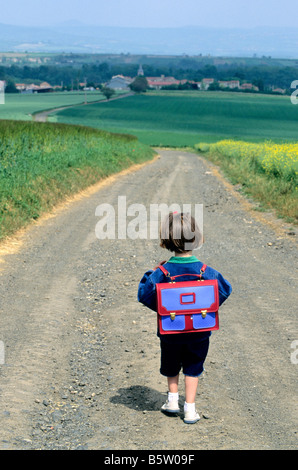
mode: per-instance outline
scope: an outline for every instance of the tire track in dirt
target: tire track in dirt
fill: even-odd
[[[161,158],[135,172],[125,174],[87,197],[70,204],[66,210],[25,232],[23,247],[16,253],[7,256],[1,272],[0,301],[0,338],[6,345],[6,364],[0,367],[0,414],[3,424],[0,434],[0,448],[35,449],[154,449],[171,450],[222,449],[295,449],[297,442],[297,411],[295,407],[297,367],[290,360],[292,342],[298,338],[296,317],[297,249],[288,237],[283,237],[244,209],[241,203],[223,182],[212,174],[212,167],[195,154],[177,151],[160,151]],[[166,397],[166,382],[159,372],[159,349],[155,314],[136,302],[137,287],[143,272],[168,256],[154,240],[98,240],[95,236],[95,210],[98,204],[106,202],[117,208],[118,196],[126,195],[127,205],[135,203],[144,204],[148,211],[150,203],[204,203],[204,245],[196,254],[202,260],[220,271],[232,283],[233,293],[220,312],[220,330],[212,334],[210,352],[199,385],[197,406],[202,418],[196,425],[186,426],[180,416],[168,418],[159,411]],[[181,381],[181,406],[184,398],[183,382]]]

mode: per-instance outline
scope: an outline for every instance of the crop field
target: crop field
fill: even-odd
[[[255,165],[259,167],[264,173],[274,177],[279,177],[287,181],[293,181],[294,185],[298,185],[298,143],[288,144],[275,144],[270,142],[266,142],[262,144],[256,144],[238,141],[227,141],[220,141],[215,144],[199,144],[195,146],[198,150],[218,153],[229,158],[238,158],[253,161]]]
[[[61,122],[84,125],[116,132],[127,133],[135,135],[144,143],[156,146],[192,146],[201,141],[210,143],[225,139],[242,140],[253,142],[261,142],[265,140],[271,140],[278,143],[285,141],[298,140],[298,106],[291,104],[290,97],[280,96],[218,92],[199,92],[185,91],[181,92],[161,91],[132,96],[119,100],[66,109],[57,113],[52,119]]]
[[[64,92],[21,94],[22,93],[14,94],[5,94],[5,104],[0,104],[0,119],[27,120],[32,120],[32,114],[41,111],[57,107],[80,104],[85,102],[85,93],[82,91],[77,91],[73,92]],[[101,92],[86,92],[86,98],[87,102],[97,101],[105,98]]]
[[[70,126],[62,124],[41,123],[3,120],[0,124],[0,239],[11,234],[18,229],[26,225],[31,219],[36,219],[43,213],[49,210],[57,203],[94,183],[135,163],[139,163],[152,158],[154,154],[151,148],[141,143],[134,136],[112,134],[94,129],[86,128],[82,126]]]
[[[211,144],[205,143],[200,143],[194,146],[199,152],[205,154],[213,161],[221,166],[234,183],[241,183],[246,192],[262,203],[264,207],[275,209],[280,216],[284,217],[289,221],[297,223],[298,219],[298,143],[290,143],[278,144],[268,141],[261,143],[250,143],[241,141],[226,140]]]
[[[90,102],[104,97],[99,93],[86,93],[89,104],[80,107],[75,104],[84,102],[85,93],[54,93],[42,95],[6,95],[6,104],[0,106],[0,118],[10,118],[16,120],[32,120],[31,113],[68,105],[72,107],[50,114],[48,127],[33,128],[29,127],[13,127],[0,120],[0,165],[1,198],[7,189],[7,184],[18,180],[17,187],[28,184],[18,169],[30,168],[38,154],[46,167],[37,162],[33,174],[38,168],[42,172],[47,168],[40,181],[44,182],[52,178],[49,166],[57,169],[60,163],[71,180],[76,174],[72,156],[70,162],[67,156],[70,151],[78,160],[76,168],[89,168],[93,167],[96,152],[91,151],[94,140],[93,132],[106,131],[137,136],[146,160],[149,146],[180,147],[195,148],[222,167],[228,177],[235,183],[241,183],[247,192],[266,207],[273,208],[290,221],[297,222],[297,208],[298,106],[293,105],[289,96],[279,96],[224,92],[160,91],[126,97],[122,99],[98,103]],[[112,147],[103,145],[103,141],[112,143],[112,138],[101,140],[99,148],[101,172],[106,162],[111,167],[110,152],[114,163],[113,171],[121,168],[121,161],[113,156],[119,141],[115,136]],[[0,219],[14,213],[16,205],[25,213],[26,199],[31,190],[21,196],[15,188],[10,188],[13,199],[17,198],[12,212],[9,202],[0,207]],[[89,128],[91,134],[80,139],[75,147],[76,139],[69,138],[72,126],[64,126],[60,129],[59,124],[72,124],[75,135],[78,127]],[[35,194],[28,203],[30,218],[36,212],[30,212],[35,203]],[[49,140],[39,138],[45,130],[49,135]],[[37,191],[51,191],[45,186]],[[10,217],[10,224],[19,219]],[[30,175],[31,168],[29,172],[23,171],[23,175]],[[54,132],[60,137],[54,140]],[[85,161],[87,153],[90,162]],[[103,173],[94,173],[97,177]],[[129,156],[132,149],[127,149]]]

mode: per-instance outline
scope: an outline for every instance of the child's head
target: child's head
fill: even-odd
[[[201,245],[202,241],[202,235],[194,218],[188,213],[170,212],[162,221],[160,229],[160,246],[167,249],[172,252],[183,253],[193,250]]]

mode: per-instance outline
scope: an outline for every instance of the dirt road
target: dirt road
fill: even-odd
[[[128,92],[130,93],[124,93],[123,95],[119,95],[113,98],[107,99],[102,99],[102,100],[86,102],[73,105],[70,105],[54,108],[36,113],[32,115],[32,119],[37,122],[47,122],[48,117],[52,114],[65,109],[75,107],[88,105],[93,104],[102,103],[116,100],[126,98],[129,96],[132,96],[136,93],[132,92]]]
[[[177,151],[160,151],[160,158],[137,171],[118,178],[112,184],[74,202],[43,222],[35,225],[22,235],[22,246],[14,253],[6,255],[0,266],[0,339],[5,348],[5,359],[0,367],[0,449],[109,449],[186,450],[209,449],[293,449],[297,446],[297,366],[292,342],[298,340],[297,321],[297,248],[294,235],[281,235],[255,217],[228,188],[213,172],[212,167],[196,155]],[[159,374],[159,343],[156,334],[156,315],[136,301],[138,282],[145,271],[167,256],[154,239],[132,239],[98,240],[94,233],[99,217],[95,216],[96,206],[108,202],[117,210],[118,196],[126,196],[127,207],[133,203],[143,204],[149,209],[150,203],[204,203],[204,245],[196,254],[199,259],[219,270],[233,285],[233,294],[220,310],[220,330],[212,334],[210,350],[199,386],[197,407],[202,419],[194,425],[185,425],[181,416],[168,417],[160,412],[167,390],[165,379]],[[185,397],[182,380],[180,390],[181,406]]]

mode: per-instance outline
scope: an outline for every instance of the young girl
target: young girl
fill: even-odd
[[[160,338],[161,358],[160,373],[168,378],[168,398],[165,404],[161,408],[163,412],[176,413],[180,411],[178,403],[179,398],[178,389],[179,373],[182,367],[185,378],[184,422],[189,424],[197,422],[200,418],[195,407],[195,401],[198,383],[198,377],[203,373],[203,367],[208,351],[211,332],[205,332],[183,333],[167,335],[160,335],[158,330],[157,334]],[[189,214],[170,212],[162,222],[160,233],[160,246],[176,254],[167,261],[160,262],[172,276],[190,273],[199,274],[204,263],[199,261],[191,252],[201,244],[202,238],[200,231],[193,217]],[[154,270],[148,270],[141,279],[138,290],[138,301],[156,312],[156,284],[170,281],[157,266]],[[231,293],[232,289],[230,284],[219,272],[208,266],[204,272],[203,279],[217,279],[219,290],[219,306],[223,303]],[[180,276],[180,281],[195,280],[190,276]]]

